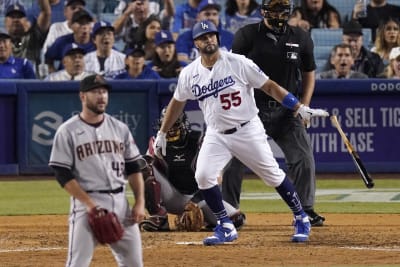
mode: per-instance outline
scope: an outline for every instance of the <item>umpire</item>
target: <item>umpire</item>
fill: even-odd
[[[313,43],[309,33],[297,27],[288,26],[287,22],[292,10],[291,0],[262,0],[261,11],[264,18],[260,23],[250,24],[239,29],[234,38],[232,52],[244,55],[252,60],[273,80],[301,99],[302,104],[309,105],[312,97],[315,83],[315,65],[313,53]],[[289,176],[292,180],[298,193],[303,206],[310,219],[311,225],[316,226],[322,226],[325,218],[317,214],[313,209],[315,198],[315,166],[312,148],[305,127],[309,125],[310,121],[302,121],[300,117],[294,117],[293,112],[259,90],[254,90],[256,103],[259,110],[259,114],[268,135],[277,143],[284,153]],[[224,174],[223,178],[230,181],[223,184],[223,194],[225,199],[234,206],[239,207],[240,191],[237,191],[238,186],[233,187],[233,183],[241,183],[244,172],[243,164],[234,157]],[[231,199],[232,194],[237,196]]]

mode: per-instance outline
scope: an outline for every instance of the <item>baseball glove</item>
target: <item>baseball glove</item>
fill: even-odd
[[[180,215],[178,215],[175,219],[175,226],[178,231],[186,231],[195,232],[200,231],[203,226],[204,222],[204,216],[202,211],[198,206],[198,205],[192,202],[188,202],[185,206],[184,212]]]
[[[88,221],[94,235],[100,244],[110,244],[115,242],[121,239],[124,231],[123,228],[114,212],[111,212],[106,209],[98,207],[94,207],[96,208],[92,208],[88,214]]]

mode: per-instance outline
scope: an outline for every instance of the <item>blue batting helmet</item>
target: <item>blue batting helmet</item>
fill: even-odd
[[[204,21],[197,22],[193,27],[192,34],[193,40],[194,40],[203,35],[209,33],[215,33],[217,36],[218,41],[219,39],[219,34],[218,30],[214,24],[211,21],[207,20],[202,20]]]

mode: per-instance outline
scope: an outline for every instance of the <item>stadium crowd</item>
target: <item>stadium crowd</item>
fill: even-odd
[[[230,51],[233,38],[238,29],[247,24],[259,22],[262,18],[260,8],[262,0],[106,0],[6,0],[0,4],[0,14],[2,22],[0,34],[0,79],[43,79],[51,81],[68,80],[80,80],[92,73],[102,74],[107,79],[161,79],[176,78],[184,67],[199,55],[191,37],[191,28],[197,21],[208,19],[218,26],[221,48]],[[343,14],[337,0],[292,0],[293,9],[288,23],[310,32],[315,28],[332,29],[343,29],[343,44],[348,45],[342,48],[340,43],[334,44],[323,68],[317,70],[317,78],[399,78],[400,46],[400,5],[395,5],[389,0],[369,0],[366,7],[357,0],[347,14]],[[371,29],[372,37],[370,46],[363,44],[362,29]],[[325,75],[331,73],[346,72],[348,75]],[[351,71],[365,75],[350,75]],[[347,48],[346,54],[337,52]]]

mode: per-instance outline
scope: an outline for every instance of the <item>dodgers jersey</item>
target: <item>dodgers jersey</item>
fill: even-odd
[[[126,162],[134,162],[142,157],[127,125],[107,114],[104,114],[104,120],[97,128],[84,122],[77,114],[62,124],[56,132],[50,158],[49,165],[61,167],[71,170],[75,178],[81,186],[83,190],[99,190],[116,189],[126,183],[124,168]]]
[[[199,106],[203,113],[207,127],[211,127],[218,131],[222,131],[239,126],[240,124],[250,120],[258,114],[258,110],[255,104],[253,88],[259,88],[266,83],[269,78],[254,62],[244,56],[224,51],[219,49],[220,56],[211,70],[205,67],[201,63],[201,57],[198,58],[183,69],[180,74],[174,96],[177,101],[198,100]]]

